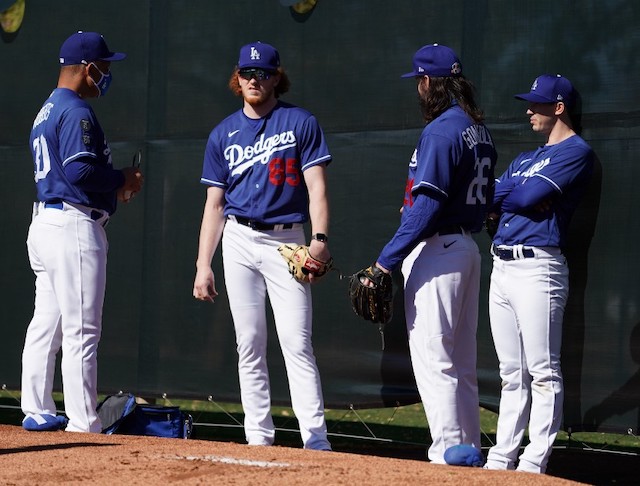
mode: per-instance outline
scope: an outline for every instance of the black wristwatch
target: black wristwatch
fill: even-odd
[[[313,235],[312,235],[311,239],[314,239],[320,242],[328,243],[328,237],[326,234],[322,233],[317,233]]]

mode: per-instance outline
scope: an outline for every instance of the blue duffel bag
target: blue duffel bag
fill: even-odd
[[[128,393],[118,393],[120,394],[107,396],[97,407],[97,411],[102,423],[102,432],[107,435],[114,434],[138,435],[187,439],[192,435],[193,420],[190,414],[183,413],[178,406],[163,406],[137,402],[135,395]]]

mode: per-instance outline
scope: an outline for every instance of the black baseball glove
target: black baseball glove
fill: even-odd
[[[366,320],[376,323],[386,324],[391,320],[393,313],[392,299],[393,291],[393,287],[391,274],[385,273],[374,264],[367,268],[360,270],[350,277],[349,291],[349,295],[354,312]],[[370,287],[362,283],[366,278],[374,285]]]

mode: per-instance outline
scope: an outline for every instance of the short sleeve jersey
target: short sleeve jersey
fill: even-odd
[[[270,224],[293,223],[303,223],[309,220],[308,195],[303,176],[304,171],[319,164],[330,164],[331,158],[323,133],[315,117],[304,109],[279,101],[275,108],[266,116],[257,120],[250,119],[240,110],[229,116],[213,129],[209,136],[205,151],[201,183],[225,189],[225,216],[234,215]]]
[[[80,204],[114,213],[116,209],[116,191],[100,192],[88,192],[71,183],[67,178],[64,171],[65,166],[73,161],[80,160],[103,166],[112,166],[111,153],[103,132],[90,105],[71,90],[63,88],[56,88],[41,108],[34,121],[30,136],[30,146],[34,162],[34,174],[38,200],[43,202],[64,201]]]
[[[577,134],[557,144],[543,146],[534,151],[522,153],[515,158],[502,176],[497,180],[496,193],[500,184],[513,177],[519,177],[524,182],[529,178],[541,178],[553,187],[555,195],[550,210],[542,212],[534,208],[517,214],[505,212],[501,215],[499,228],[493,242],[498,245],[518,245],[561,247],[565,246],[569,222],[587,188],[593,172],[594,154],[590,146]]]
[[[482,124],[477,124],[455,103],[447,110],[424,128],[410,162],[403,207],[403,216],[410,211],[415,196],[421,192],[444,203],[433,231],[445,226],[458,225],[472,232],[480,231],[486,214],[488,199],[492,197],[492,189],[494,181],[494,171],[497,155],[489,130]]]

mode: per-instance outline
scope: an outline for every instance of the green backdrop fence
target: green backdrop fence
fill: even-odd
[[[89,4],[75,0],[54,3],[28,0],[22,29],[0,41],[0,178],[2,185],[0,288],[4,318],[0,352],[0,383],[19,389],[21,344],[33,307],[33,276],[28,265],[25,243],[34,192],[27,140],[32,120],[56,81],[58,49],[63,40],[76,29],[102,31],[112,49],[126,51],[129,58],[113,66],[114,82],[107,98],[92,102],[110,141],[116,166],[128,165],[135,150],[142,147],[146,185],[142,194],[116,214],[108,228],[110,243],[108,286],[99,361],[100,391],[126,390],[146,395],[238,401],[235,343],[218,254],[215,261],[221,295],[214,305],[194,301],[191,295],[199,227],[206,189],[198,183],[204,147],[210,128],[241,104],[225,87],[241,45],[257,39],[277,45],[293,85],[285,99],[314,112],[325,130],[335,160],[328,170],[332,211],[331,245],[338,268],[346,275],[373,261],[397,227],[407,164],[422,127],[413,83],[398,76],[410,69],[413,52],[425,43],[438,42],[451,46],[460,54],[466,75],[474,81],[499,151],[498,171],[503,170],[514,155],[541,142],[530,130],[523,105],[511,95],[527,90],[538,73],[559,72],[571,79],[583,95],[583,134],[599,155],[599,169],[588,197],[575,218],[570,253],[572,288],[564,329],[563,362],[567,392],[564,428],[637,432],[640,425],[640,269],[636,239],[640,234],[635,183],[640,174],[639,151],[640,7],[632,0],[523,2],[504,0],[401,1],[318,1],[315,9],[302,17],[278,0],[114,1]],[[386,327],[384,350],[377,327],[356,318],[346,297],[347,284],[334,272],[314,288],[314,343],[329,408],[390,406],[418,401],[409,362],[400,291],[396,295],[396,318]],[[486,234],[476,235],[484,254],[478,365],[482,405],[496,409],[501,385],[487,319],[487,291],[491,265]],[[284,367],[274,332],[269,347],[274,402],[289,403]]]

